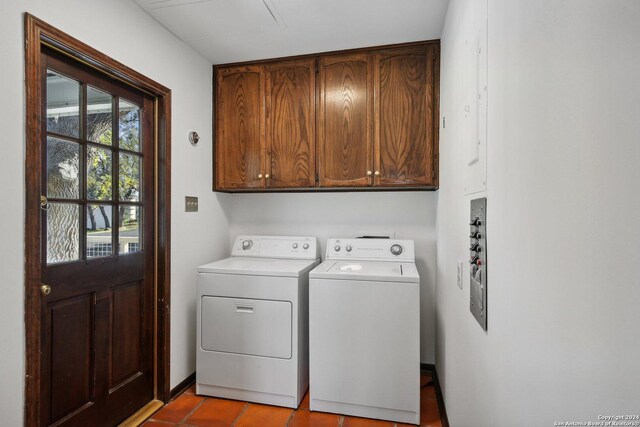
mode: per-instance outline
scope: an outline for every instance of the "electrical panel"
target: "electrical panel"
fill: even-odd
[[[486,224],[486,198],[471,199],[470,212],[470,307],[470,311],[484,330],[487,330],[487,247]]]

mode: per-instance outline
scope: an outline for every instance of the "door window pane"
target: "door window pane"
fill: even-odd
[[[52,198],[78,199],[80,196],[79,164],[80,154],[80,144],[51,137],[47,137],[47,155],[46,159],[47,167],[46,173],[47,179],[47,197]]]
[[[107,145],[112,145],[112,126],[113,122],[112,115],[112,95],[98,90],[88,85],[87,90],[87,140]]]
[[[140,201],[141,197],[141,179],[142,173],[141,156],[120,153],[119,162],[119,197],[121,201]]]
[[[119,104],[119,146],[121,148],[133,151],[140,151],[140,108],[137,106],[125,100],[120,99]]]
[[[113,216],[113,207],[110,205],[103,205],[91,204],[87,206],[87,217],[86,254],[87,258],[109,256],[113,254],[112,222]]]
[[[79,137],[80,131],[79,110],[80,88],[80,84],[76,81],[63,76],[51,70],[47,70],[47,86],[46,90],[47,106],[47,131],[52,132],[73,137]]]
[[[141,230],[142,227],[141,206],[133,206],[121,205],[119,208],[119,243],[120,253],[129,253],[141,251],[142,247]]]
[[[78,260],[80,255],[79,245],[80,227],[80,208],[78,204],[50,203],[46,212],[47,234],[47,263],[54,263],[72,261]]]
[[[112,200],[112,151],[109,149],[105,149],[92,146],[87,146],[87,198],[91,200]]]

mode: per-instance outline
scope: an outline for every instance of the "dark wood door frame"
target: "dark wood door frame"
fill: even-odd
[[[156,312],[155,367],[155,399],[167,403],[170,398],[169,366],[170,346],[170,171],[171,91],[167,88],[35,17],[25,12],[25,70],[26,92],[26,153],[25,176],[26,191],[25,210],[25,325],[26,337],[25,426],[40,426],[40,403],[41,327],[40,306],[41,302],[40,211],[40,176],[42,168],[42,153],[41,102],[43,91],[41,75],[41,49],[46,46],[83,64],[154,97],[155,190],[156,194],[154,212],[156,217],[155,244],[155,297]]]

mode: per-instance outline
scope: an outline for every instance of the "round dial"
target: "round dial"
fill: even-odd
[[[335,245],[334,249],[336,252],[340,251],[341,247],[341,246],[337,244],[338,245]]]
[[[347,245],[345,248],[347,252],[350,252],[352,250],[352,246],[351,245]]]
[[[398,256],[403,253],[403,248],[401,245],[397,244],[393,244],[390,249],[391,253],[396,256]]]
[[[244,240],[242,243],[242,248],[243,250],[247,250],[251,248],[253,243],[252,240]]]
[[[309,249],[309,245],[310,244],[306,243],[303,245],[303,249]]]
[[[293,243],[292,247],[294,248],[292,249],[297,249],[298,247],[298,243]]]

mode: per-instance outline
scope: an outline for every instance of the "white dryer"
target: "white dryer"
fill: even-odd
[[[206,395],[297,408],[308,387],[308,273],[319,263],[317,242],[314,237],[238,236],[233,246],[231,257],[198,267],[196,393]]]
[[[420,300],[419,277],[415,264],[413,241],[384,239],[328,239],[325,261],[310,273],[310,410],[329,412],[408,423],[420,424],[419,305]]]

